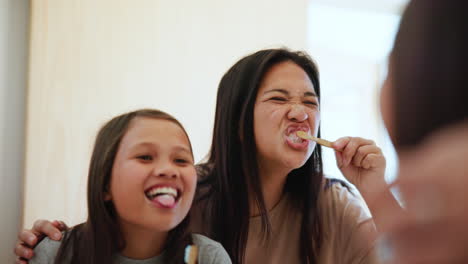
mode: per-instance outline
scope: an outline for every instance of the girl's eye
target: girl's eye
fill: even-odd
[[[143,155],[136,157],[140,160],[147,161],[151,161],[153,159],[151,155]]]
[[[190,163],[187,159],[180,158],[173,160],[176,162],[174,163],[182,164],[186,164]]]
[[[174,161],[177,165],[182,166],[186,166],[192,164],[192,162],[190,160],[181,158],[179,159],[174,159]]]

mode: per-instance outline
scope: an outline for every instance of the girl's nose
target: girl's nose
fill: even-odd
[[[179,172],[175,167],[174,165],[170,164],[156,164],[156,165],[153,171],[153,174],[158,177],[172,178],[176,178],[179,176]]]
[[[291,120],[297,122],[302,122],[308,119],[308,115],[306,111],[304,106],[297,104],[292,104],[287,116],[289,120]]]

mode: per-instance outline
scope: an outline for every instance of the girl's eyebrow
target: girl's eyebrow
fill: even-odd
[[[140,142],[131,146],[132,149],[135,149],[139,147],[154,147],[158,145],[151,142]],[[186,152],[191,155],[192,153],[189,148],[183,145],[177,145],[172,148],[176,151],[179,151]]]
[[[155,144],[148,142],[139,142],[135,144],[133,144],[129,147],[133,149],[135,148],[142,147],[150,147],[155,146]]]
[[[273,92],[279,92],[287,96],[289,96],[289,92],[287,90],[281,89],[272,89],[267,91],[266,91],[262,94],[265,94]],[[316,97],[318,96],[314,93],[316,92],[309,91],[304,93],[304,96],[309,96]]]
[[[179,145],[173,148],[176,152],[180,152],[185,153],[185,154],[190,156],[192,161],[193,162],[194,162],[194,158],[193,153],[190,149],[183,145]]]
[[[174,150],[179,151],[185,152],[191,155],[193,153],[188,148],[182,145],[178,145],[180,146],[176,146],[175,145]]]

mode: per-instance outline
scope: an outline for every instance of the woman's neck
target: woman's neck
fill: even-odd
[[[259,176],[261,181],[261,185],[263,197],[265,204],[266,210],[269,211],[275,207],[279,202],[282,196],[287,177],[290,171],[290,170],[278,168],[274,168],[266,166],[259,164]],[[251,216],[255,216],[260,214],[260,210],[252,199],[250,202],[250,208]]]
[[[167,237],[168,232],[149,231],[147,228],[143,228],[132,224],[121,221],[120,227],[125,241],[125,247],[120,253],[124,256],[133,259],[137,259],[139,260],[151,258],[162,254]]]

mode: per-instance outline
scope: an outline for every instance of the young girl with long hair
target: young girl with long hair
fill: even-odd
[[[46,238],[35,249],[35,255],[29,263],[86,263],[90,264],[117,263],[155,263],[184,263],[184,252],[187,245],[194,244],[199,248],[198,263],[231,263],[227,254],[220,244],[200,235],[191,235],[187,230],[190,219],[188,214],[194,197],[197,178],[190,141],[182,125],[175,118],[159,110],[143,109],[118,116],[106,123],[100,130],[96,138],[89,169],[87,191],[88,219],[65,233],[61,243]]]

